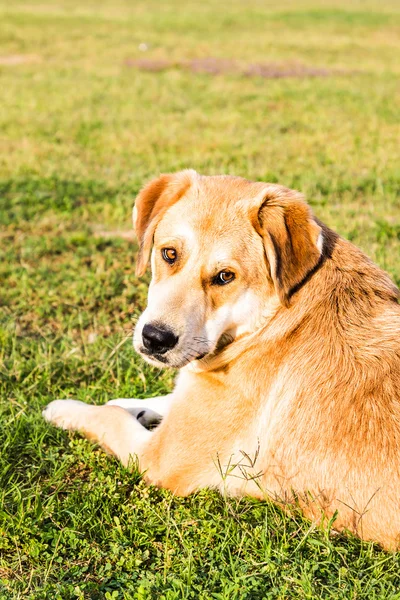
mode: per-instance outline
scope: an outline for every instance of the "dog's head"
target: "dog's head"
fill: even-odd
[[[221,176],[202,177],[191,169],[174,174],[163,175],[144,187],[137,197],[133,217],[139,244],[137,274],[144,274],[151,253],[152,280],[149,288],[148,305],[137,324],[134,337],[135,348],[150,362],[178,368],[216,352],[221,347],[243,335],[254,331],[280,307],[290,308],[290,296],[320,262],[322,248],[321,230],[300,194],[280,186],[262,183],[253,183],[237,177]]]

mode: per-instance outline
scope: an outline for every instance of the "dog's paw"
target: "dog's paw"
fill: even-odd
[[[47,405],[45,409],[42,411],[42,415],[46,421],[55,426],[65,429],[73,429],[76,427],[77,415],[85,406],[85,404],[79,401],[67,399],[69,400],[56,400]]]
[[[105,405],[113,406],[117,406],[126,410],[133,416],[134,416],[141,425],[147,429],[152,429],[158,426],[162,420],[162,416],[156,412],[150,409],[145,406],[145,400],[129,399],[121,398],[108,401]]]
[[[149,430],[156,428],[160,424],[162,420],[162,416],[150,409],[142,409],[138,408],[136,416],[137,421],[144,427]]]

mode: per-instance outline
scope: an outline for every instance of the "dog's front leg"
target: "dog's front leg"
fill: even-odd
[[[169,413],[173,398],[173,394],[167,394],[169,395],[145,399],[127,398],[120,398],[112,400],[106,403],[107,406],[118,406],[126,410],[136,418],[144,427],[149,428],[153,427],[159,424],[164,417]]]
[[[78,431],[91,440],[99,443],[105,450],[119,458],[124,465],[128,466],[130,459],[137,457],[140,468],[145,468],[141,463],[141,456],[153,434],[141,425],[136,418],[127,411],[118,406],[103,405],[99,406],[90,405],[76,400],[55,400],[49,404],[43,412],[44,418],[50,423],[64,429]]]

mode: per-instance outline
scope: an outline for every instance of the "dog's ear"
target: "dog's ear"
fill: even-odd
[[[144,186],[137,196],[133,210],[133,225],[138,239],[139,249],[136,266],[136,274],[140,276],[145,272],[149,258],[155,229],[157,225],[168,208],[182,197],[193,183],[197,173],[193,170],[189,169],[173,174],[164,174]]]
[[[321,260],[323,239],[322,234],[322,229],[314,219],[309,207],[298,192],[276,185],[265,186],[265,188],[258,198],[258,207],[253,213],[252,218],[254,226],[263,239],[265,251],[269,265],[271,277],[278,296],[283,305],[289,306],[290,297],[296,287],[302,283],[306,278],[317,266]]]

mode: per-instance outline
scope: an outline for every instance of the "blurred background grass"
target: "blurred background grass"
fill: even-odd
[[[283,184],[303,190],[319,218],[361,247],[399,283],[400,199],[400,3],[391,0],[282,1],[279,5],[259,0],[220,2],[58,0],[0,2],[0,406],[4,426],[0,436],[0,598],[33,598],[399,598],[399,559],[348,538],[331,540],[300,519],[291,520],[269,505],[221,500],[209,491],[182,502],[163,492],[148,491],[115,462],[75,436],[50,429],[41,422],[40,410],[51,398],[72,396],[98,403],[117,396],[153,396],[171,389],[173,373],[153,370],[134,355],[128,338],[132,323],[145,305],[146,283],[133,275],[136,246],[129,236],[132,201],[143,182],[159,173],[191,166],[202,173],[229,173]]]

